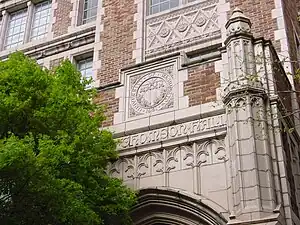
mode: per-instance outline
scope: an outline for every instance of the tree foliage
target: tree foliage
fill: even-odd
[[[34,225],[101,224],[130,224],[129,210],[136,200],[134,193],[123,185],[119,179],[111,178],[106,172],[108,163],[117,159],[116,144],[110,132],[104,130],[100,131],[99,126],[104,119],[102,107],[90,101],[95,95],[94,89],[86,90],[86,86],[90,81],[85,80],[69,61],[63,61],[55,70],[51,71],[42,68],[32,60],[20,53],[15,53],[10,56],[8,60],[0,62],[0,214],[1,224],[20,225],[26,224]]]

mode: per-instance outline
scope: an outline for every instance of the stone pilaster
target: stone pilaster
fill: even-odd
[[[5,34],[6,36],[5,29],[6,29],[9,17],[9,16],[6,10],[2,11],[2,20],[0,30],[0,51],[2,50],[5,43],[4,44],[5,40]]]
[[[277,205],[273,174],[272,159],[269,142],[269,130],[266,111],[267,107],[266,91],[261,74],[256,72],[255,56],[253,38],[251,31],[251,22],[243,13],[240,9],[235,9],[231,17],[226,25],[227,33],[227,39],[225,43],[228,60],[228,72],[224,79],[223,101],[226,107],[228,139],[230,159],[231,177],[231,192],[233,200],[231,208],[232,212],[231,220],[228,224],[233,224],[237,221],[256,221],[260,225],[259,221],[270,216],[274,216],[274,211]]]
[[[30,41],[31,30],[31,26],[33,21],[34,13],[34,4],[30,1],[28,1],[27,4],[27,19],[26,26],[27,26],[25,30],[24,39],[24,43],[26,43]]]

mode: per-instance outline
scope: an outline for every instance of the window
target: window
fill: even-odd
[[[2,18],[2,27],[0,35],[0,50],[12,48],[17,47],[27,42],[43,38],[47,36],[49,29],[51,13],[51,0],[47,0],[34,5],[30,2],[28,2],[27,7],[21,10],[15,11],[11,13],[7,13],[6,10]]]
[[[147,0],[147,15],[151,15],[167,10],[193,2],[197,1],[195,0]]]
[[[50,1],[46,1],[36,5],[34,11],[33,20],[31,30],[31,40],[35,40],[43,38],[47,35],[49,23],[50,23],[51,3]]]
[[[7,29],[6,31],[5,44],[4,48],[6,49],[19,46],[19,45],[23,44],[24,40],[25,31],[27,18],[27,10],[25,9],[12,13],[10,16]]]
[[[79,71],[82,75],[84,77],[87,79],[91,79],[93,74],[93,70],[92,72],[93,66],[93,58],[91,57],[87,57],[89,58],[82,59],[77,61],[77,67]],[[91,84],[87,86],[87,88],[91,88]]]
[[[85,24],[89,22],[94,21],[96,20],[97,12],[97,10],[98,0],[83,0],[83,11],[82,20],[82,24]]]
[[[78,69],[82,75],[84,77],[88,79],[92,77],[92,73],[93,59],[91,56],[90,58],[88,58],[81,60],[77,62],[78,68]]]
[[[175,7],[179,6],[179,0],[148,0],[148,14],[150,15],[164,11]]]

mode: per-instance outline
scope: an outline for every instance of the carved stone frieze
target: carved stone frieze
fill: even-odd
[[[129,81],[129,102],[128,106],[129,110],[128,117],[133,117],[150,113],[166,109],[173,108],[174,104],[174,94],[173,90],[174,80],[174,66],[170,64],[170,66],[140,74],[130,76]]]
[[[121,178],[124,180],[134,179],[144,177],[152,176],[184,169],[202,166],[212,164],[223,162],[227,160],[225,145],[223,140],[216,139],[212,139],[201,142],[196,142],[180,146],[178,146],[138,154],[131,156],[122,157],[116,162],[110,166],[109,173],[114,176]]]
[[[153,151],[155,152],[149,152],[145,154],[139,155],[137,157],[137,177],[139,178],[143,176],[147,176],[152,175],[162,174],[164,171],[163,152],[161,151],[157,151],[159,152]]]
[[[156,55],[162,52],[171,51],[175,49],[182,48],[204,42],[208,40],[220,38],[221,34],[220,26],[218,24],[218,17],[217,8],[218,0],[207,0],[193,5],[189,5],[185,7],[167,14],[160,15],[146,19],[146,56]]]
[[[210,164],[218,163],[218,162],[226,160],[226,154],[225,145],[223,140],[213,139],[212,140],[204,142],[198,145],[197,144],[197,148],[196,153],[197,153],[196,158],[196,165],[198,166]]]
[[[184,145],[182,146],[173,148],[166,150],[166,172],[170,172],[171,171],[184,169],[193,167],[194,165],[194,151],[192,145]]]
[[[124,179],[133,178],[135,177],[135,172],[136,168],[135,163],[135,158],[124,158],[123,161],[124,164],[123,165],[125,169],[124,171],[123,169],[123,176],[127,178]]]

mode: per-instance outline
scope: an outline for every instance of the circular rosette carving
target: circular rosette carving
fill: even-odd
[[[207,21],[205,17],[201,16],[200,17],[199,16],[195,22],[196,26],[201,27],[205,25],[206,21]]]
[[[131,106],[136,112],[143,113],[147,113],[151,112],[156,111],[164,107],[166,107],[171,100],[173,95],[172,88],[172,79],[169,74],[161,72],[152,72],[141,77],[133,86],[131,92]]]
[[[164,38],[168,36],[170,33],[170,29],[167,27],[163,27],[159,32],[160,37]]]

